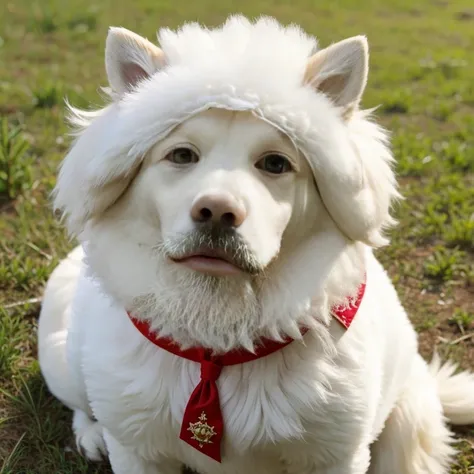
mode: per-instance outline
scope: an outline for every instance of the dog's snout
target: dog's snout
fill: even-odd
[[[227,227],[239,227],[244,221],[246,217],[246,210],[243,204],[236,199],[232,194],[224,192],[216,192],[214,193],[207,193],[196,198],[191,210],[191,217],[196,222],[210,222],[219,223]]]

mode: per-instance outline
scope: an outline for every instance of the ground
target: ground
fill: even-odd
[[[108,466],[87,464],[75,451],[70,428],[70,413],[51,397],[43,385],[36,360],[36,326],[42,288],[52,269],[73,245],[51,212],[49,194],[54,185],[57,166],[70,141],[64,119],[63,96],[79,107],[102,104],[99,86],[106,85],[103,63],[104,42],[109,25],[124,26],[152,39],[158,26],[176,26],[188,19],[214,25],[222,21],[238,5],[230,0],[136,0],[127,2],[79,0],[55,0],[4,0],[0,12],[0,258],[0,474],[108,473]],[[299,23],[325,45],[351,35],[367,34],[371,47],[371,75],[363,105],[367,108],[378,106],[377,119],[390,129],[404,201],[394,209],[400,223],[392,234],[391,246],[378,250],[420,335],[421,352],[429,359],[435,347],[443,357],[453,357],[464,368],[474,367],[474,62],[472,54],[474,43],[474,10],[472,0],[392,0],[388,3],[374,0],[292,0],[240,0],[238,9],[247,15],[271,14],[284,22]],[[474,430],[468,427],[456,431],[460,452],[450,474],[467,474],[474,471]]]

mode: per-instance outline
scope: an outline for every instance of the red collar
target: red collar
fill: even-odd
[[[201,367],[201,380],[192,393],[185,410],[181,427],[180,438],[191,446],[219,462],[221,462],[220,448],[224,430],[224,424],[220,406],[217,382],[223,367],[245,363],[267,356],[289,345],[294,339],[288,338],[281,342],[263,338],[254,353],[242,349],[234,350],[218,356],[212,356],[209,350],[197,347],[183,350],[171,339],[159,336],[151,331],[149,324],[145,321],[137,320],[128,313],[131,321],[144,337],[157,346],[177,356],[199,363]],[[364,281],[360,286],[355,300],[349,300],[349,305],[333,307],[332,314],[347,330],[351,324],[358,310],[365,292],[366,285]],[[307,329],[303,329],[301,333],[306,334]]]

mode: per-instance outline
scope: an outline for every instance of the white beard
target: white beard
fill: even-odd
[[[179,341],[182,347],[189,347],[195,345],[202,345],[202,341],[207,341],[207,346],[216,351],[228,351],[239,346],[250,347],[258,333],[261,311],[257,295],[259,284],[257,278],[246,275],[242,277],[216,277],[176,268],[176,264],[169,264],[162,262],[153,290],[149,293],[134,299],[132,313],[142,318],[150,320],[152,329],[158,331],[161,337],[166,337],[172,335],[175,340]]]

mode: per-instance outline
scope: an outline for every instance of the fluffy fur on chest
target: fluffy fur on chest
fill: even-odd
[[[328,426],[337,427],[343,437],[342,451],[351,445],[350,438],[361,428],[362,418],[366,403],[365,388],[360,378],[354,376],[354,370],[367,356],[368,351],[355,346],[345,347],[350,341],[340,342],[337,357],[335,346],[312,332],[301,341],[297,341],[280,351],[261,359],[241,365],[224,368],[218,382],[226,430],[224,450],[229,458],[244,456],[249,450],[267,456],[271,446],[282,443],[307,440],[308,436],[318,441],[321,457],[334,456],[334,446],[325,442]],[[84,302],[76,310],[92,320],[100,314],[101,322],[91,330],[86,328],[83,336],[88,342],[83,351],[82,368],[88,395],[95,415],[123,445],[135,446],[145,458],[150,459],[163,455],[187,459],[191,453],[177,441],[186,402],[199,379],[199,365],[171,354],[144,340],[131,323],[123,309],[115,305],[96,292],[95,287],[85,279],[77,299]],[[336,323],[332,329],[336,338],[342,337],[345,333]],[[96,356],[98,349],[102,353],[99,361]]]

